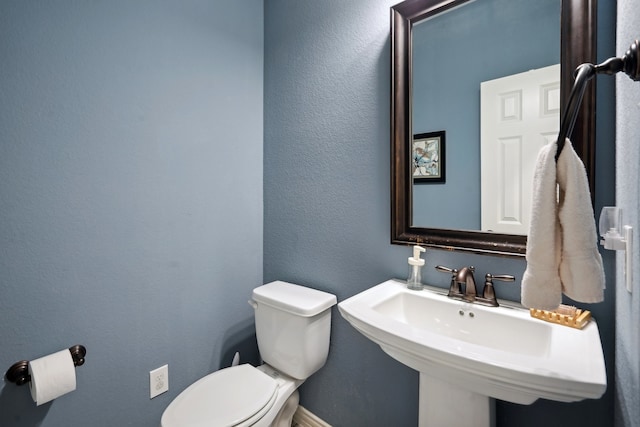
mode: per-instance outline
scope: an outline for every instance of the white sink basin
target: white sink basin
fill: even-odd
[[[376,343],[393,358],[429,377],[478,394],[521,404],[530,404],[540,398],[569,402],[601,397],[607,385],[604,359],[597,324],[593,320],[582,330],[554,324],[530,317],[527,309],[501,301],[501,307],[487,307],[447,298],[445,289],[431,288],[421,291],[409,291],[403,282],[390,280],[360,293],[342,302],[338,306],[343,317],[360,332]]]

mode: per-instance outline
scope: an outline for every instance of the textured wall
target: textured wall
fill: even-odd
[[[640,201],[638,195],[640,176],[638,172],[640,165],[640,124],[638,117],[640,106],[640,84],[634,82],[621,72],[616,78],[616,201],[616,205],[623,209],[623,224],[633,226],[636,241],[633,246],[633,282],[634,292],[630,295],[626,289],[624,270],[624,252],[617,254],[616,317],[616,427],[635,427],[640,426],[640,345],[640,330],[637,326],[640,322],[640,271],[638,238]],[[640,12],[635,1],[627,0],[619,0],[618,5],[617,36],[617,55],[622,55],[629,47],[633,40],[640,38]]]
[[[389,97],[390,87],[389,8],[397,1],[339,0],[312,1],[272,0],[265,2],[265,240],[264,281],[275,279],[295,281],[335,293],[340,301],[391,277],[406,277],[406,260],[410,253],[407,247],[390,245],[389,167],[390,163]],[[415,426],[417,422],[418,374],[396,362],[347,324],[335,309],[329,363],[301,387],[301,403],[333,425],[370,427]],[[540,401],[528,407],[500,402],[497,409],[498,426],[579,425],[598,427],[610,425],[613,419],[612,386],[603,399],[572,404]],[[613,203],[613,151],[610,146],[613,129],[613,85],[611,79],[598,84],[598,119],[597,212],[601,205]],[[479,278],[486,273],[511,273],[521,278],[525,265],[523,260],[427,250],[425,280],[445,287],[448,279],[433,269],[436,264],[455,266],[476,265]],[[610,376],[613,370],[614,286],[608,286],[606,303],[590,306],[599,322]],[[603,29],[615,27],[615,5],[602,1],[598,18]],[[600,31],[599,52],[604,57],[614,54],[614,34]],[[498,296],[519,300],[519,281],[515,284],[496,284]],[[613,256],[605,254],[607,278],[613,278]]]
[[[232,360],[227,354],[252,335],[252,312],[246,301],[252,288],[262,283],[263,2],[259,0],[236,2],[208,1],[104,1],[82,2],[62,0],[53,2],[5,1],[0,7],[0,316],[0,369],[6,370],[16,360],[36,358],[80,342],[88,348],[87,363],[77,370],[78,390],[40,408],[31,401],[28,388],[0,382],[0,426],[158,426],[161,413],[175,395],[194,380]],[[169,363],[170,392],[149,401],[148,371]]]

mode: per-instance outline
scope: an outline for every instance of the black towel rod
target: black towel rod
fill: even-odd
[[[22,385],[32,381],[28,371],[29,360],[22,360],[13,364],[7,371],[4,378],[9,382],[15,383],[17,385]],[[69,348],[74,364],[77,367],[83,365],[85,361],[86,349],[83,345],[75,345]]]
[[[616,57],[609,58],[601,64],[595,65],[588,63],[582,64],[578,66],[575,72],[575,81],[569,96],[568,102],[562,116],[560,130],[557,141],[557,151],[555,157],[557,161],[565,143],[566,138],[572,133],[583,96],[588,82],[597,74],[603,74],[612,75],[622,71],[635,81],[640,81],[640,42],[636,39],[627,51],[624,56],[620,58]]]

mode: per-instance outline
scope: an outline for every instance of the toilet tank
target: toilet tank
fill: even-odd
[[[252,297],[255,314],[256,335],[261,357],[267,363],[273,367],[294,378],[304,380],[321,368],[326,362],[329,348],[330,336],[331,307],[336,304],[337,300],[335,295],[302,286],[280,281],[275,281],[254,289]]]

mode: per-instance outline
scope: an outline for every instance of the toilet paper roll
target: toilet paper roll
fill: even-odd
[[[35,403],[39,406],[72,391],[76,390],[76,381],[75,368],[72,357],[68,349],[66,349],[58,352],[29,362],[29,373],[31,377],[30,386],[31,395]]]

